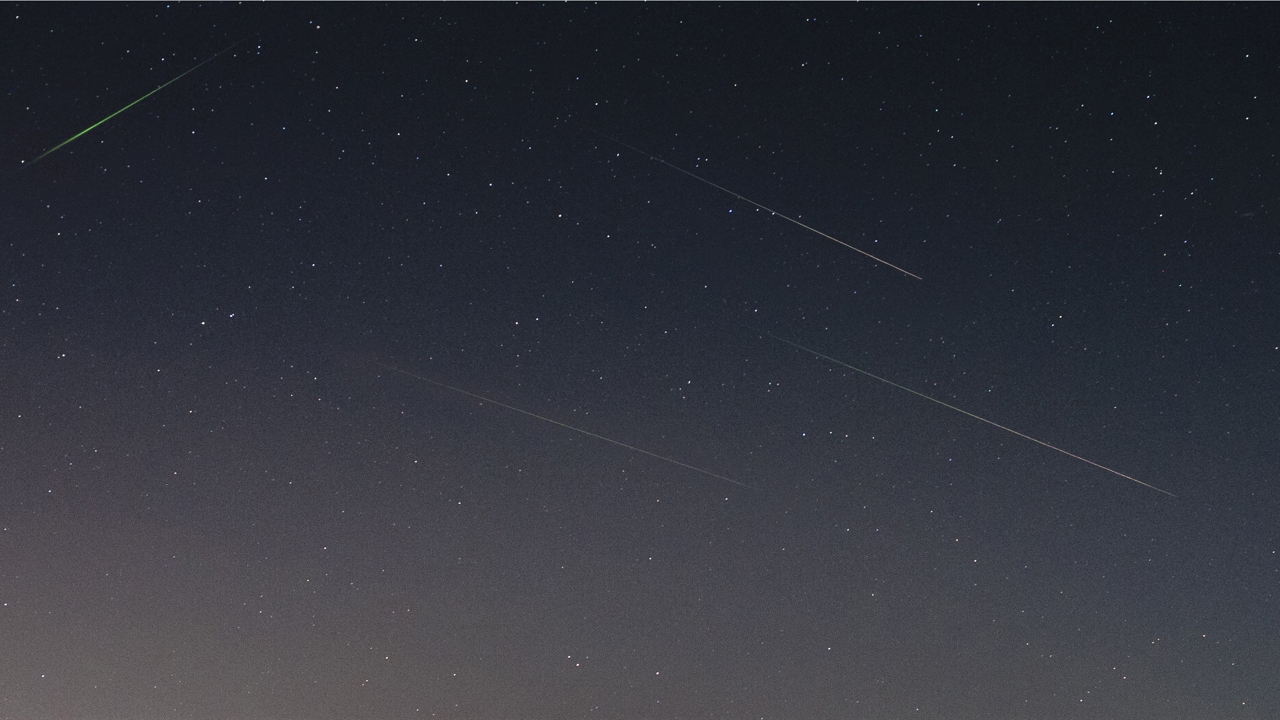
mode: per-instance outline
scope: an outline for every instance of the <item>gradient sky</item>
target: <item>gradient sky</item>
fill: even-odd
[[[1274,5],[92,5],[7,5],[0,23],[0,282],[0,718],[458,718],[1272,718],[1280,716],[1280,169],[1280,14]],[[777,335],[1169,491],[1168,497],[770,338]],[[650,154],[919,275],[913,279],[645,156]],[[733,480],[728,482],[447,388],[443,384]],[[47,156],[40,155],[205,61],[210,61]]]

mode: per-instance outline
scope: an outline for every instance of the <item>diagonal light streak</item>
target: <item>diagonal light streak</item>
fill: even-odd
[[[1078,455],[985,418],[861,369],[807,347],[770,333],[766,333],[769,337],[816,356],[922,398],[1048,448],[1148,488],[1172,497],[1178,497],[1167,491]]]
[[[49,155],[92,131],[131,108],[210,62],[234,47],[236,43],[219,52],[156,88],[64,141],[44,152],[25,166],[33,165]]]
[[[743,196],[731,190],[693,173],[617,138],[587,127],[590,131],[699,181],[774,215],[863,255],[870,259],[915,279],[920,280],[919,276],[824,232]]]
[[[740,486],[757,489],[750,485],[682,462],[674,459],[555,420],[478,394],[381,363],[374,360],[374,364],[391,371],[447,389],[509,410],[589,436],[690,470]]]

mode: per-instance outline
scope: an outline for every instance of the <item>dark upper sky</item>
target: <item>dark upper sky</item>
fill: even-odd
[[[1280,233],[1279,41],[1276,6],[698,5],[93,6],[9,5],[0,19],[0,282],[0,718],[1268,718],[1280,716]],[[771,339],[773,333],[1162,488],[1174,499]],[[916,281],[596,133],[604,133],[919,275]],[[736,485],[431,383],[443,383],[736,481]],[[33,164],[34,158],[218,53],[223,54]]]

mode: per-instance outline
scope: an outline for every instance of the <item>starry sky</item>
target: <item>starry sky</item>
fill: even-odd
[[[5,6],[0,28],[0,710],[0,718],[1267,718],[1280,716],[1280,221],[1279,14],[1272,5],[18,5]],[[1162,489],[1166,495],[776,340],[789,340]],[[763,209],[761,205],[919,276],[910,277]]]

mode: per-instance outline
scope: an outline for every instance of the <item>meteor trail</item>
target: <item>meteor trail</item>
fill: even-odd
[[[375,361],[374,364],[391,371],[447,389],[510,410],[622,447],[637,452],[650,456],[681,467],[740,486],[753,488],[748,484],[692,466],[674,459],[652,452],[546,417],[449,385]]]
[[[735,192],[673,164],[663,159],[622,141],[617,138],[587,127],[592,132],[671,168],[743,201],[843,246],[861,254],[877,262],[918,280],[923,278],[862,250],[826,233],[747,198]]]
[[[1174,494],[1075,454],[1002,425],[919,392],[838,360],[834,358],[770,333],[766,333],[769,337],[816,356],[824,359],[925,399],[942,406],[998,428],[1015,435],[1078,460],[1161,493],[1176,498]]]
[[[83,136],[151,96],[215,59],[240,43],[235,43],[165,83],[85,129],[46,151],[25,165],[31,166],[58,150]]]

